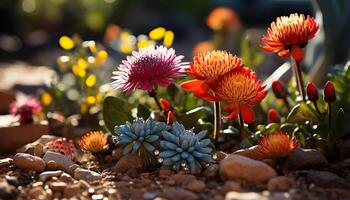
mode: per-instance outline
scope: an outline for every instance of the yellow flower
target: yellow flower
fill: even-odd
[[[88,96],[87,99],[87,103],[88,105],[92,105],[95,104],[96,100],[95,96]]]
[[[73,65],[72,70],[73,74],[81,78],[85,77],[86,73],[86,70],[85,69],[80,67],[77,65]]]
[[[68,50],[72,49],[74,47],[74,43],[72,39],[70,37],[66,36],[62,36],[61,38],[60,36],[59,43],[60,45],[63,49]]]
[[[52,103],[52,99],[51,95],[47,92],[43,92],[41,95],[41,101],[44,106],[48,106]]]
[[[154,29],[149,33],[149,37],[153,40],[159,40],[163,38],[166,31],[166,29],[162,27],[159,27]]]
[[[127,43],[122,43],[120,46],[120,51],[125,54],[130,54],[133,50],[133,46]]]
[[[107,59],[108,57],[108,53],[104,50],[99,51],[96,55],[95,62],[95,64],[99,65],[104,63]]]
[[[88,107],[89,106],[85,103],[82,103],[80,107],[80,112],[83,114],[87,113]]]
[[[99,94],[96,94],[96,102],[100,103],[100,101],[101,103],[103,99],[103,95],[101,93],[97,93]]]
[[[151,45],[151,42],[148,40],[140,40],[142,41],[138,41],[137,46],[138,48],[142,48],[147,47]]]
[[[165,32],[163,43],[166,47],[170,47],[173,43],[174,39],[174,35],[173,31],[168,30],[168,31]]]
[[[80,68],[85,70],[85,68],[86,70],[88,66],[88,62],[83,58],[79,58],[77,62],[77,64],[79,67]]]
[[[96,83],[96,76],[94,74],[90,74],[85,81],[86,86],[89,87],[93,87]]]

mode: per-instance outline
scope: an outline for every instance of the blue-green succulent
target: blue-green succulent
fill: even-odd
[[[123,145],[123,154],[134,153],[139,153],[140,155],[140,150],[145,150],[152,154],[155,149],[159,141],[160,136],[162,132],[168,130],[168,128],[166,124],[162,122],[157,122],[150,118],[145,121],[141,118],[136,118],[132,123],[128,122],[123,125],[115,126],[115,132],[117,135],[113,137],[113,140],[116,145]]]
[[[178,122],[174,122],[170,131],[162,131],[162,137],[160,143],[162,149],[159,156],[163,161],[162,162],[163,166],[167,168],[175,168],[176,170],[185,169],[190,169],[192,174],[204,168],[211,162],[212,158],[212,152],[211,143],[210,139],[206,138],[207,133],[206,131],[202,131],[197,134],[190,130],[186,130],[183,125],[179,124]]]

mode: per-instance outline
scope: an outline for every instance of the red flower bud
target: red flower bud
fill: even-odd
[[[159,101],[163,109],[166,111],[172,110],[172,106],[171,105],[166,99],[160,98],[160,100]]]
[[[280,115],[276,109],[272,108],[270,108],[268,112],[268,122],[271,123],[279,123],[280,121]]]
[[[167,124],[170,125],[173,123],[174,119],[174,115],[172,111],[168,111],[167,114]]]
[[[335,86],[334,88],[333,82],[329,81],[327,81],[326,85],[325,83],[324,92],[324,101],[328,103],[331,103],[335,101],[336,99]]]
[[[274,93],[277,98],[286,98],[286,97],[288,93],[287,89],[284,86],[279,80],[277,80],[273,82],[272,85],[272,89]]]
[[[316,87],[313,83],[309,82],[307,84],[307,95],[309,100],[313,102],[316,102],[319,98],[319,96],[318,91]]]

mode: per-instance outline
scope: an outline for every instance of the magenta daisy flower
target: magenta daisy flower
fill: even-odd
[[[10,104],[10,113],[15,116],[19,116],[19,120],[21,124],[30,123],[33,121],[33,115],[42,111],[42,107],[40,103],[35,99],[33,97],[29,97],[23,101],[19,102],[20,101],[16,101]]]
[[[131,56],[127,56],[126,60],[123,60],[119,66],[118,70],[113,72],[113,77],[114,81],[112,83],[116,88],[128,94],[137,89],[141,89],[150,92],[154,89],[154,85],[158,85],[162,87],[166,87],[171,83],[175,81],[174,78],[180,76],[180,72],[184,63],[182,62],[183,56],[175,56],[175,50],[171,48],[167,48],[163,46],[150,46],[148,47],[139,49],[138,51],[133,51]]]

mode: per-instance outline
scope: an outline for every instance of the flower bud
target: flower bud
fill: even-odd
[[[167,124],[169,125],[173,124],[174,119],[174,115],[172,111],[168,111],[167,114]]]
[[[288,93],[287,89],[284,86],[279,80],[277,80],[273,82],[272,85],[272,89],[274,93],[277,98],[286,98]]]
[[[276,109],[274,108],[270,108],[268,112],[268,122],[271,123],[279,123],[280,121],[280,115]]]
[[[331,103],[335,101],[336,99],[335,86],[334,88],[333,82],[329,81],[327,81],[326,85],[325,83],[324,92],[324,101],[328,103]]]
[[[172,106],[171,105],[166,99],[160,98],[159,102],[160,102],[162,108],[166,111],[172,110]]]
[[[313,102],[316,102],[319,98],[319,96],[318,91],[316,87],[313,83],[309,82],[307,84],[307,95],[309,100]]]

